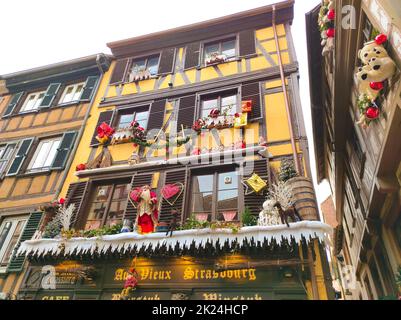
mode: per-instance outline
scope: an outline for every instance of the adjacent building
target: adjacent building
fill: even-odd
[[[103,73],[107,71],[110,63],[109,57],[99,54],[34,69],[5,75],[2,76],[0,94],[0,264],[0,290],[3,298],[15,298],[24,275],[25,258],[15,256],[15,250],[22,241],[31,239],[38,227],[42,218],[41,207],[51,206],[52,202],[57,202],[79,142],[84,131],[84,126],[88,118],[93,98]]]
[[[327,179],[330,184],[334,201],[338,226],[335,230],[333,255],[332,260],[342,285],[345,299],[395,299],[399,294],[399,269],[401,264],[400,165],[401,155],[399,137],[401,110],[399,71],[401,54],[401,19],[398,1],[386,1],[367,0],[363,1],[325,1],[306,16],[309,62],[311,101],[318,181]]]

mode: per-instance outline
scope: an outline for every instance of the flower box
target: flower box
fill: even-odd
[[[207,213],[196,213],[195,215],[195,219],[199,222],[206,222],[208,219],[209,214]]]

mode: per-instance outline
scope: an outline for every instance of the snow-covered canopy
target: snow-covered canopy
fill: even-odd
[[[281,244],[286,240],[290,241],[293,240],[298,243],[302,240],[309,241],[316,238],[322,241],[328,241],[328,235],[332,233],[332,228],[328,225],[321,222],[313,221],[303,221],[290,224],[290,229],[286,225],[268,226],[261,226],[243,227],[237,233],[230,229],[203,229],[176,231],[172,237],[166,237],[165,233],[154,233],[146,235],[140,235],[136,233],[124,233],[91,238],[49,239],[28,240],[22,243],[18,251],[18,255],[29,255],[37,257],[45,256],[49,254],[55,256],[68,256],[74,254],[89,254],[98,253],[103,254],[109,251],[114,252],[126,252],[134,249],[138,250],[142,249],[153,250],[156,248],[165,247],[169,249],[175,248],[186,249],[194,245],[198,248],[203,248],[207,245],[220,246],[227,242],[234,243],[241,247],[246,243],[252,242],[258,244],[275,241],[276,243]]]

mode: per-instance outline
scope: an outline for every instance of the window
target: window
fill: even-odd
[[[23,105],[20,110],[20,113],[28,112],[33,111],[38,109],[45,95],[46,91],[40,91],[42,92],[37,92],[29,94],[25,100],[24,104]]]
[[[148,71],[152,77],[158,73],[159,57],[159,55],[156,56],[153,56],[145,58],[137,59],[133,60],[131,65],[131,69],[130,73],[138,74],[139,72]]]
[[[146,129],[149,116],[149,110],[139,110],[133,111],[132,109],[126,111],[124,110],[119,113],[118,121],[117,125],[117,129],[123,129],[129,127],[132,121],[136,121],[140,124],[139,125],[145,129]]]
[[[89,212],[85,226],[85,230],[90,230],[99,228],[106,225],[111,226],[122,222],[124,211],[127,204],[128,195],[128,191],[130,187],[130,183],[115,183],[117,184],[103,185],[96,187],[92,195]]]
[[[237,111],[237,104],[238,98],[236,93],[230,92],[232,93],[220,94],[203,97],[201,100],[201,112],[200,117],[203,118],[207,117],[212,109],[218,109],[222,113],[226,112],[228,116],[229,115],[234,115]]]
[[[28,171],[42,171],[50,169],[55,158],[61,141],[61,137],[56,138],[48,139],[40,141],[40,142],[28,167]]]
[[[14,151],[16,147],[16,143],[13,143],[9,144],[0,146],[0,179],[2,175],[6,170],[7,166],[7,165],[9,161],[13,155]]]
[[[216,172],[211,174],[195,175],[192,181],[192,191],[191,212],[196,215],[199,214],[207,214],[212,220],[231,221],[238,218],[238,185],[239,177],[236,171],[230,171],[226,172]]]
[[[81,82],[83,83],[79,83],[67,86],[64,91],[60,100],[59,104],[63,104],[68,103],[79,101],[84,87],[85,83]]]
[[[19,240],[24,228],[26,220],[18,218],[5,218],[0,226],[0,271],[6,271],[6,268],[12,256],[15,247]]]
[[[229,60],[235,58],[237,54],[236,51],[236,39],[234,38],[235,39],[230,39],[209,43],[205,44],[204,47],[204,59],[205,63],[211,58],[215,55],[220,55],[224,56],[226,60]]]

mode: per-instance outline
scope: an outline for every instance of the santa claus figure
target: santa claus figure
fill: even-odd
[[[149,185],[145,185],[145,186],[137,188],[130,192],[130,196],[131,200],[136,204],[137,210],[136,224],[137,228],[137,232],[141,234],[146,234],[154,232],[158,222],[157,197],[156,193],[152,191]]]

